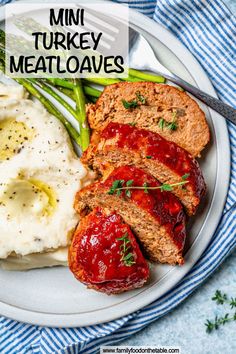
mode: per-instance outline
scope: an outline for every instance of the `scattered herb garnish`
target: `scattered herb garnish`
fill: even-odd
[[[131,243],[130,242],[127,231],[122,237],[116,239],[119,241],[123,241],[122,245],[119,247],[122,249],[122,253],[128,252],[127,251],[130,247],[129,245],[127,248],[127,244]]]
[[[135,108],[139,105],[138,104],[136,100],[127,101],[123,99],[122,100],[122,101],[124,108],[128,109]]]
[[[170,130],[174,130],[173,131],[177,130],[178,126],[177,122],[176,121],[177,112],[172,112],[173,119],[172,122],[169,122],[164,119],[165,118],[160,118],[159,122],[158,123],[159,126],[162,131],[163,131],[165,127],[166,128]]]
[[[146,98],[142,95],[141,95],[139,91],[137,93],[136,91],[136,96],[138,99],[142,104],[146,104]]]
[[[132,122],[128,123],[128,125],[135,127],[137,123],[138,122]]]
[[[129,236],[127,232],[121,237],[116,239],[119,241],[120,241],[124,242],[120,245],[121,253],[121,258],[120,260],[127,266],[131,266],[136,263],[134,259],[134,256],[132,252],[130,252],[131,247],[130,244]]]
[[[159,121],[159,126],[162,131],[164,130],[166,122],[164,118],[161,118]]]
[[[190,173],[188,173],[184,174],[181,178],[183,179],[181,180],[186,180],[190,175]]]
[[[110,188],[108,192],[108,194],[112,195],[115,194],[120,197],[122,190],[125,190],[125,195],[129,197],[131,197],[131,190],[144,190],[145,193],[148,193],[148,190],[155,190],[159,189],[162,191],[172,191],[174,187],[184,185],[189,182],[187,181],[183,181],[171,184],[165,184],[165,183],[159,186],[153,187],[149,187],[147,183],[144,183],[143,186],[133,186],[133,180],[128,180],[124,186],[124,180],[115,180]]]
[[[174,131],[177,130],[178,126],[177,122],[176,121],[177,113],[176,111],[172,113],[172,116],[173,118],[172,122],[167,125],[167,128]]]
[[[206,323],[205,324],[207,333],[211,333],[213,331],[218,329],[221,325],[225,325],[227,322],[236,321],[236,312],[232,314],[227,313],[223,316],[219,317],[217,315],[213,321],[207,319]],[[212,297],[212,301],[215,301],[217,305],[222,305],[226,304],[230,306],[231,309],[236,308],[236,298],[231,297],[230,300],[227,295],[228,294],[223,293],[219,290],[216,290],[215,295]]]
[[[148,159],[152,159],[152,156],[151,155],[147,155],[146,158]]]
[[[167,125],[167,127],[168,129],[173,131],[177,130],[178,126],[178,125],[176,121],[173,121]]]
[[[127,101],[124,99],[122,99],[122,101],[124,108],[129,109],[135,108],[139,106],[138,101],[142,104],[146,104],[146,98],[143,96],[138,92],[136,92],[137,101],[136,99],[128,101]]]

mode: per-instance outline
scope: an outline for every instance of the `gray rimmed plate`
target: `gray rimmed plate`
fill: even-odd
[[[21,321],[39,325],[61,327],[84,326],[110,321],[142,308],[163,295],[177,284],[193,266],[206,248],[213,235],[221,216],[227,193],[230,171],[230,154],[228,134],[225,120],[216,113],[205,106],[201,105],[206,114],[211,131],[211,142],[205,151],[200,161],[201,166],[208,188],[208,193],[197,214],[189,223],[185,257],[186,263],[181,267],[173,267],[162,265],[152,265],[152,275],[148,284],[141,289],[114,296],[109,296],[89,290],[75,279],[68,269],[60,267],[18,272],[12,272],[0,270],[0,314]],[[165,28],[137,12],[130,10],[130,24],[143,34],[147,38],[159,57],[168,68],[199,88],[216,97],[216,94],[211,83],[204,71],[188,50]],[[4,20],[2,8],[0,11],[0,20],[2,25]]]

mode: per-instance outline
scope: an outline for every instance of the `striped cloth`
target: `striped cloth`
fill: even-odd
[[[223,216],[211,243],[198,262],[183,280],[173,289],[164,296],[142,310],[120,319],[106,324],[73,329],[46,328],[24,324],[8,319],[0,317],[0,354],[51,353],[70,354],[81,353],[88,354],[98,352],[100,345],[107,345],[126,338],[142,329],[153,321],[165,315],[173,309],[197,288],[223,261],[236,245],[236,208],[234,204],[236,199],[236,129],[232,124],[228,124],[230,136],[232,157],[231,164],[231,181]],[[236,108],[235,96],[236,92],[236,49],[235,45],[236,31],[235,19],[223,3],[219,0],[129,0],[129,5],[164,25],[184,43],[202,65],[210,78],[220,98]],[[7,0],[0,0],[2,4],[11,1]],[[127,3],[127,1],[117,0],[121,3]]]

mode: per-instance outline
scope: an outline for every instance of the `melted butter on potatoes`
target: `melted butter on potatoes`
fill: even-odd
[[[5,207],[8,213],[9,218],[14,217],[18,218],[19,216],[23,217],[27,217],[27,215],[34,215],[37,217],[48,215],[48,216],[52,215],[55,210],[57,205],[56,196],[54,190],[50,186],[43,182],[38,180],[30,179],[32,180],[14,179],[8,184],[0,197],[0,204]],[[19,209],[21,211],[19,214]]]
[[[19,153],[26,143],[33,139],[34,129],[30,128],[23,122],[19,122],[11,118],[7,118],[0,121],[0,161],[5,160],[11,158],[15,154]]]
[[[16,253],[17,257],[45,252],[67,246],[71,235],[79,220],[73,206],[75,194],[82,187],[83,181],[87,182],[87,172],[73,151],[68,134],[64,127],[55,117],[51,115],[38,103],[26,98],[24,92],[20,86],[11,87],[0,85],[0,221],[0,259],[5,259],[9,256]]]

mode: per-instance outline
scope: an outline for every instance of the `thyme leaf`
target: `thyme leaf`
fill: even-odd
[[[231,309],[236,308],[236,298],[231,298],[230,303],[229,302]]]
[[[133,180],[129,180],[126,182],[126,186],[131,186],[133,184]]]
[[[181,180],[186,180],[190,175],[190,173],[188,173],[184,174],[181,178],[183,179]]]
[[[115,192],[119,191],[119,189],[123,186],[124,182],[124,180],[115,180],[112,185],[109,191],[108,190],[108,194],[112,195],[116,193]]]
[[[122,256],[122,259],[120,260],[124,261],[125,265],[127,266],[131,266],[136,263],[134,259],[134,257],[133,253],[129,253],[126,255]]]
[[[129,198],[131,198],[131,193],[130,189],[128,189],[125,191],[125,195]]]
[[[170,184],[162,184],[160,187],[161,191],[172,191],[173,189],[172,185]]]
[[[212,298],[213,301],[216,301],[217,304],[220,305],[224,304],[228,299],[228,298],[226,294],[221,294],[223,293],[219,290],[216,290],[215,294]]]

